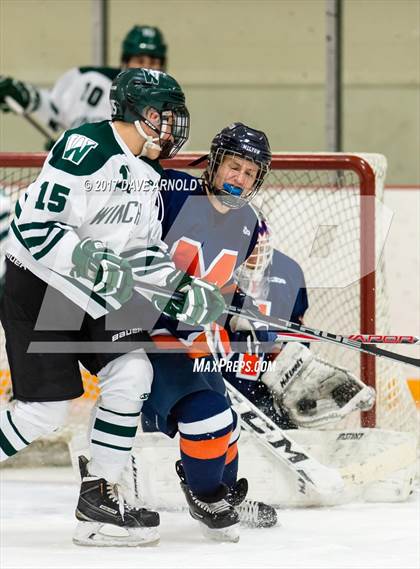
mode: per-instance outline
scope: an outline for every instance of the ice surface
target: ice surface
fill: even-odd
[[[1,490],[0,533],[0,568],[5,569],[18,568],[55,569],[116,568],[120,569],[225,568],[294,568],[317,569],[331,568],[354,569],[364,568],[385,569],[391,568],[408,569],[419,567],[420,508],[418,491],[407,503],[385,504],[354,504],[332,508],[290,509],[278,511],[281,527],[263,530],[242,529],[239,544],[223,544],[204,541],[196,522],[185,512],[161,512],[161,542],[159,546],[146,548],[85,548],[72,545],[71,538],[75,524],[74,511],[78,490],[69,470],[56,468],[49,471],[34,469],[23,474],[9,469],[0,471]]]

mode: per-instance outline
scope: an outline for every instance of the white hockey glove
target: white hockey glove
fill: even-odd
[[[371,387],[367,386],[347,370],[329,363],[316,357],[307,347],[297,342],[288,342],[275,361],[276,365],[275,370],[266,372],[261,379],[273,393],[275,406],[280,406],[288,412],[291,419],[301,428],[313,428],[317,429],[338,421],[355,411],[365,411],[371,409],[375,401],[375,390]]]

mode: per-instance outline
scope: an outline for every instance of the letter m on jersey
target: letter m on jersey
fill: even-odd
[[[68,138],[63,154],[63,159],[68,160],[74,164],[79,165],[89,152],[89,151],[98,146],[98,143],[85,136],[77,134],[73,134]]]
[[[214,256],[204,255],[201,243],[187,237],[183,237],[174,243],[171,254],[177,268],[182,270],[193,276],[203,279],[220,287],[230,280],[235,269],[238,255],[237,251],[226,249],[222,249]]]

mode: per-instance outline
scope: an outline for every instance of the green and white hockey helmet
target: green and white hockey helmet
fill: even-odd
[[[113,121],[117,120],[135,124],[139,131],[140,122],[144,123],[158,135],[161,149],[160,158],[169,158],[175,155],[188,139],[190,123],[189,113],[185,103],[185,96],[178,82],[171,76],[161,71],[139,68],[122,70],[113,81],[110,92],[111,116]],[[160,114],[160,125],[153,124],[146,116],[151,108]]]
[[[161,60],[162,67],[163,69],[166,61],[167,47],[162,33],[157,27],[136,25],[128,32],[123,41],[122,46],[121,62],[128,63],[131,58],[137,56],[144,55]]]

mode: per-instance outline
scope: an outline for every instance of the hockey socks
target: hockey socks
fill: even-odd
[[[89,466],[90,472],[96,476],[103,477],[110,481],[117,482],[120,476],[127,463],[133,444],[135,438],[140,415],[140,409],[131,413],[124,413],[106,408],[102,406],[97,406],[91,434],[90,448],[91,452],[91,460]],[[138,403],[137,408],[141,406]]]
[[[237,413],[232,409],[231,409],[233,417],[233,427],[225,460],[225,465],[223,473],[222,482],[229,488],[233,487],[237,479],[239,458],[238,451],[238,445],[237,445],[240,435],[240,426]]]
[[[98,374],[101,392],[100,398],[94,412],[90,436],[90,449],[91,459],[89,465],[89,472],[93,475],[111,482],[118,482],[122,472],[127,464],[136,434],[143,402],[149,395],[153,376],[153,372],[150,362],[142,350],[128,353],[113,360],[100,370]]]
[[[174,408],[172,412],[178,422],[181,456],[187,483],[191,491],[197,496],[209,496],[218,491],[221,485],[225,465],[226,455],[232,432],[233,421],[232,414],[229,404],[224,395],[214,391],[206,390],[191,394],[181,400]]]

